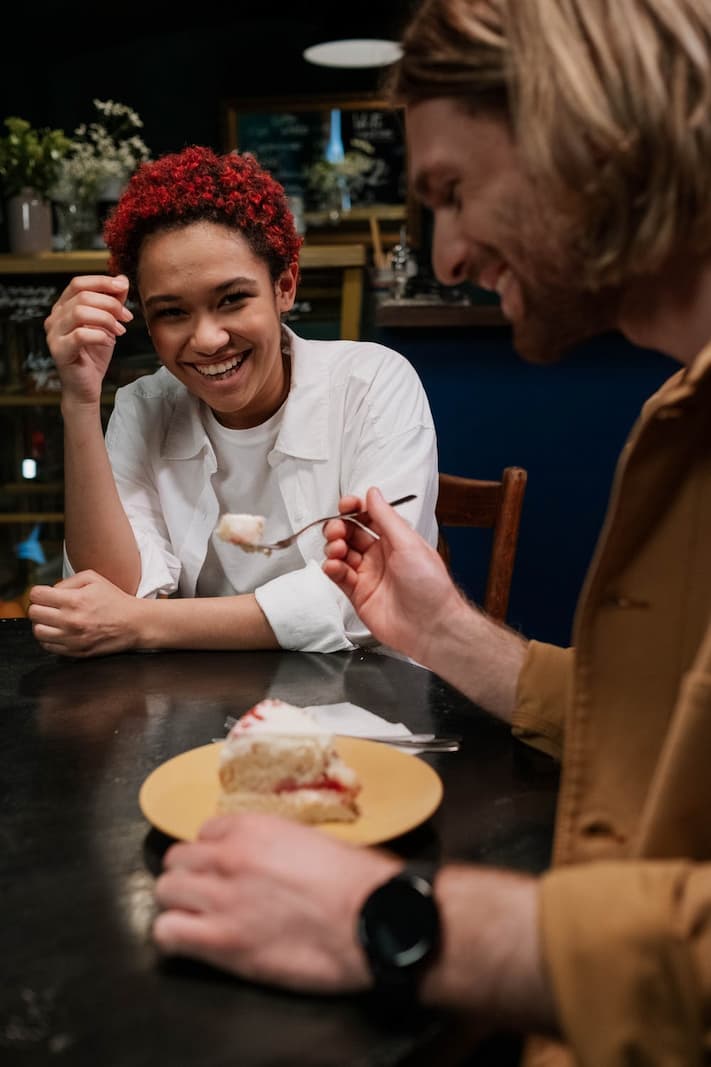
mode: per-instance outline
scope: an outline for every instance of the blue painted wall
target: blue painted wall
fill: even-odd
[[[477,477],[497,478],[505,465],[525,466],[529,475],[508,622],[532,638],[568,644],[575,604],[604,516],[617,457],[645,399],[678,368],[674,362],[658,353],[637,349],[616,333],[605,335],[576,349],[567,359],[550,368],[527,364],[514,352],[508,329],[423,331],[379,329],[371,337],[402,352],[416,368],[428,394],[438,434],[441,471]],[[487,531],[455,530],[449,534],[455,578],[468,595],[478,600],[483,589],[489,535]]]

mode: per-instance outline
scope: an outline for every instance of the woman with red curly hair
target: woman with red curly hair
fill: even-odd
[[[374,482],[393,495],[417,494],[402,513],[433,544],[436,538],[437,453],[431,413],[419,379],[405,358],[381,345],[348,341],[311,341],[299,337],[281,321],[295,301],[300,243],[282,186],[250,156],[193,146],[139,167],[104,229],[110,256],[110,275],[75,277],[60,296],[45,323],[47,341],[61,377],[65,443],[65,578],[54,587],[34,586],[29,613],[37,639],[48,651],[82,657],[134,648],[283,648],[331,652],[375,643],[343,595],[322,573],[323,538],[319,527],[304,534],[293,547],[268,556],[242,552],[213,535],[222,512],[266,515],[269,541],[279,539],[317,516],[334,513],[344,492],[361,497]],[[117,341],[133,316],[125,304],[130,293],[140,307],[162,368],[118,390],[105,437],[100,416],[101,387]]]

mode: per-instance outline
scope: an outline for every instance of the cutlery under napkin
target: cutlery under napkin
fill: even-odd
[[[306,706],[305,709],[327,733],[346,736],[383,739],[392,737],[392,741],[385,741],[401,751],[415,755],[428,749],[428,742],[423,740],[422,749],[415,745],[397,746],[397,737],[405,738],[414,736],[407,726],[400,722],[394,723],[350,702],[339,703]],[[224,726],[228,730],[236,721],[234,717],[228,716]]]
[[[409,736],[412,732],[402,723],[393,723],[361,707],[349,702],[309,706],[306,709],[327,732],[356,737],[378,736],[379,737],[392,736],[395,748],[397,736]],[[416,755],[420,750],[409,746],[399,749]]]

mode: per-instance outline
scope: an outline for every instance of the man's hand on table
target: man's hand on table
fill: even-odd
[[[357,915],[369,894],[399,871],[403,861],[386,851],[347,844],[313,828],[270,815],[247,813],[217,817],[204,824],[196,842],[174,844],[165,855],[164,872],[156,883],[156,898],[162,910],[153,924],[153,937],[161,953],[195,958],[247,979],[309,993],[359,992],[370,987],[371,979],[365,956],[356,937]],[[442,924],[442,952],[428,968],[421,986],[422,1002],[472,1013],[489,1023],[554,1030],[554,1007],[540,956],[537,879],[516,873],[463,866],[446,866],[438,874],[434,887]]]
[[[309,827],[272,816],[253,813],[218,817],[203,824],[197,842],[176,844],[165,853],[164,872],[156,884],[156,898],[164,910],[154,924],[154,939],[163,953],[190,956],[246,978],[308,992],[353,992],[366,989],[371,982],[365,957],[354,936],[358,911],[367,894],[398,871],[403,862],[390,854],[346,844]]]

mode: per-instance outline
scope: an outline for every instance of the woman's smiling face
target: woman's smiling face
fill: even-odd
[[[241,233],[216,223],[198,222],[177,229],[165,230],[147,236],[141,248],[137,286],[151,338],[162,364],[196,396],[205,402],[224,426],[242,429],[259,425],[276,412],[288,394],[289,380],[281,352],[281,315],[292,307],[296,293],[297,265],[272,282],[267,262],[255,255]]]

